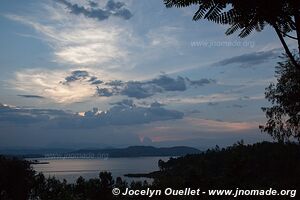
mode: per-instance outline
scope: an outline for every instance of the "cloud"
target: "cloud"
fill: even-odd
[[[220,103],[214,102],[210,102],[209,101],[208,106],[216,106]]]
[[[88,71],[84,70],[76,70],[71,72],[71,75],[67,76],[64,81],[63,84],[68,84],[77,81],[85,81],[89,82],[93,85],[97,85],[103,83],[103,81],[99,80],[98,80],[96,76],[91,76]]]
[[[208,139],[210,140],[212,146],[216,144],[221,145],[225,142],[226,138],[230,137],[232,142],[238,141],[248,135],[254,140],[258,140],[263,135],[259,133],[258,126],[259,122],[236,122],[201,119],[194,117],[188,117],[177,111],[164,108],[160,103],[154,102],[147,106],[139,106],[130,99],[124,99],[124,100],[112,103],[110,109],[103,111],[96,108],[89,111],[84,112],[80,115],[69,111],[45,109],[35,109],[16,107],[0,104],[0,129],[1,135],[0,146],[40,146],[51,145],[52,147],[58,145],[66,147],[68,145],[77,145],[77,148],[82,146],[91,147],[92,143],[96,146],[115,145],[135,145],[140,144],[138,138],[143,138],[147,137],[154,141],[153,145],[159,145],[157,142],[167,142],[160,144],[165,146],[169,141],[170,146],[188,144],[187,140],[194,141],[193,145],[200,147],[205,146]]]
[[[254,52],[237,56],[231,58],[225,59],[219,62],[214,64],[215,65],[220,65],[224,66],[232,64],[238,64],[242,67],[249,67],[267,62],[271,59],[278,57],[279,53],[278,54],[278,49],[271,49],[273,50],[265,51]]]
[[[44,147],[48,145],[51,147],[76,148],[99,146],[106,147],[109,145],[135,145],[139,144],[139,140],[137,136],[131,133],[130,128],[125,126],[120,129],[115,126],[107,125],[96,120],[92,123],[94,117],[82,117],[77,114],[61,110],[41,109],[35,109],[15,107],[0,104],[0,132],[1,134],[0,147],[13,147],[17,146],[22,147],[28,146],[29,147]]]
[[[97,92],[96,90],[97,94],[97,95],[101,97],[101,96],[108,97],[113,96],[113,92],[107,88],[101,88],[97,87]]]
[[[124,82],[120,80],[114,80],[110,81],[104,84],[111,86],[116,87],[125,85],[124,84]]]
[[[94,22],[93,20],[66,14],[64,9],[60,5],[53,7],[48,6],[47,9],[43,10],[43,15],[50,16],[46,19],[42,19],[41,17],[32,17],[9,14],[5,15],[6,18],[26,25],[33,28],[39,34],[38,37],[46,42],[53,50],[54,57],[53,61],[65,64],[87,66],[85,65],[94,66],[98,66],[102,64],[106,64],[107,68],[112,67],[121,63],[126,63],[128,59],[129,49],[124,48],[124,43],[136,44],[132,42],[133,38],[131,31],[126,27],[122,25],[105,24],[99,25],[99,22]],[[54,17],[58,15],[59,17]]]
[[[186,111],[186,113],[191,114],[198,114],[203,112],[197,109],[192,109],[194,110],[190,110]]]
[[[124,3],[117,1],[99,1],[55,0],[54,2],[42,1],[32,8],[33,12],[21,15],[14,13],[6,14],[5,17],[16,22],[21,23],[34,29],[36,33],[29,30],[31,34],[25,33],[16,33],[20,36],[31,37],[46,42],[53,54],[52,62],[62,64],[69,66],[94,67],[101,68],[110,72],[114,69],[119,69],[119,71],[113,71],[117,74],[121,71],[120,76],[124,77],[124,75],[131,77],[136,73],[139,77],[143,76],[147,76],[151,73],[144,74],[144,68],[148,67],[151,72],[156,73],[163,68],[167,71],[173,72],[174,66],[159,61],[162,55],[169,57],[173,59],[174,53],[174,45],[179,49],[181,43],[180,36],[184,29],[173,23],[170,24],[160,23],[158,19],[149,24],[143,20],[144,15],[148,15],[149,8],[144,12],[145,5],[141,1],[134,4],[130,1],[124,1],[136,10],[139,17],[124,23],[124,20],[118,20],[118,18],[127,19],[133,14],[125,7]],[[103,16],[90,14],[99,11],[101,13],[109,11],[110,15],[108,20],[99,21],[96,17]],[[160,11],[155,18],[161,18],[158,16],[163,15]],[[70,13],[72,8],[77,15]],[[95,2],[99,2],[99,8]],[[151,29],[146,28],[150,25]]]
[[[201,128],[200,127],[204,128],[207,132],[217,132],[221,133],[230,132],[234,132],[238,133],[242,131],[249,130],[258,129],[258,123],[256,122],[227,122],[216,120],[202,119],[189,117],[185,119],[186,123],[189,124],[195,128],[197,127]]]
[[[23,70],[15,73],[15,78],[9,81],[10,85],[17,90],[28,93],[33,93],[36,95],[46,97],[54,102],[68,104],[75,102],[84,101],[89,99],[95,94],[95,90],[96,86],[90,80],[95,74],[90,75],[90,71],[88,76],[81,72],[81,76],[78,70],[50,70],[34,69],[29,70]],[[81,71],[87,71],[82,69],[81,69]]]
[[[238,136],[246,132],[254,134],[258,129],[258,122],[234,122],[224,121],[205,119],[190,117],[185,117],[184,119],[180,120],[164,122],[155,122],[150,126],[146,124],[144,129],[140,131],[140,135],[150,137],[153,141],[174,140],[185,140],[189,139],[194,138],[194,139],[203,137],[204,138],[219,138],[223,136],[229,135],[233,136],[234,135]],[[187,134],[181,134],[185,132]]]
[[[86,101],[96,96],[103,97],[124,96],[139,99],[144,99],[156,95],[171,92],[183,92],[189,89],[189,88],[202,87],[209,84],[213,84],[217,81],[210,79],[191,80],[180,76],[176,77],[171,77],[165,74],[153,79],[141,81],[134,81],[112,80],[109,74],[107,74],[100,70],[89,69],[85,68],[79,68],[81,69],[61,70],[47,70],[33,69],[16,72],[15,79],[10,81],[10,84],[17,90],[28,93],[33,93],[37,96],[45,97],[58,103],[70,104],[70,103]]]
[[[98,7],[98,3],[93,1],[89,1],[89,5],[92,7]]]
[[[258,128],[259,122],[240,122],[222,121],[205,119],[201,119],[193,117],[186,117],[185,115],[184,119],[164,122],[155,122],[151,124],[146,124],[135,132],[142,138],[147,137],[151,139],[154,143],[159,144],[163,146],[174,145],[182,144],[194,146],[202,148],[211,147],[215,146],[216,144],[221,145],[227,144],[228,145],[233,143],[242,139],[246,139],[247,142],[251,137],[251,141],[256,142],[262,138],[271,139],[265,135],[264,135],[259,132]]]
[[[23,108],[6,106],[1,104],[0,109],[0,122],[4,122],[12,124],[22,124],[29,125],[35,123],[39,123],[43,126],[49,128],[72,128],[76,127],[81,128],[92,128],[104,126],[109,126],[130,125],[150,123],[156,121],[163,121],[183,118],[183,113],[178,111],[165,109],[162,105],[155,102],[149,106],[136,106],[133,101],[126,99],[120,102],[113,103],[111,108],[105,111],[100,111],[97,107],[90,111],[82,112],[79,114],[68,112],[62,110],[40,109],[27,109]]]
[[[22,95],[21,94],[17,95],[17,96],[25,98],[33,98],[40,99],[44,99],[45,97],[37,95]]]
[[[156,101],[150,104],[151,107],[158,107],[165,106],[165,104],[160,103]]]
[[[72,73],[69,77],[68,75],[65,79],[67,84],[68,83],[73,82],[78,80],[87,79],[85,78],[89,77],[89,73],[87,71],[77,70],[75,71],[70,72]]]
[[[127,107],[130,106],[128,107],[133,107],[134,105],[133,100],[129,99],[123,99],[122,101],[111,103],[111,105],[115,105]]]
[[[70,116],[70,114],[66,112],[61,110],[47,109],[29,109],[17,107],[14,107],[6,105],[1,104],[0,109],[0,122],[7,122],[13,124],[23,124],[28,125],[34,123],[46,122],[52,120],[50,119],[59,118],[63,118],[69,116]]]
[[[212,105],[216,105],[221,102],[224,102],[238,100],[240,99],[240,95],[234,94],[216,93],[212,93],[214,94],[202,95],[181,97],[182,98],[172,97],[166,98],[161,101],[166,104],[172,103],[175,104],[183,104],[187,105],[200,104],[207,104],[211,106]]]
[[[160,77],[152,80],[148,82],[148,83],[156,85],[162,88],[166,91],[184,91],[188,88],[186,88],[186,84],[185,79],[179,76],[175,79],[167,76],[165,75],[161,75]]]
[[[144,83],[136,81],[128,81],[123,89],[121,89],[120,94],[125,95],[129,97],[133,97],[139,99],[146,98],[154,95],[155,93],[155,87],[146,83]]]
[[[203,78],[199,80],[191,80],[187,78],[186,79],[189,83],[190,85],[197,86],[202,86],[207,84],[216,83],[216,80]]]
[[[85,112],[84,117],[80,119],[81,123],[78,123],[82,126],[87,127],[91,126],[108,125],[127,125],[142,124],[149,123],[157,121],[162,121],[178,119],[182,119],[184,114],[181,112],[173,110],[169,110],[164,108],[160,105],[156,104],[152,104],[146,107],[144,106],[138,106],[134,104],[132,100],[127,100],[127,99],[120,102],[115,102],[111,108],[104,112],[99,112],[99,110],[95,109],[89,112]]]
[[[105,20],[112,16],[120,17],[121,18],[127,20],[131,18],[133,16],[130,10],[126,8],[124,8],[125,4],[125,3],[120,2],[116,2],[113,0],[109,0],[106,5],[105,8],[101,9],[102,8],[96,8],[98,5],[94,2],[89,2],[89,5],[92,7],[88,9],[84,7],[77,4],[73,4],[66,0],[55,0],[67,6],[71,13],[77,15],[81,14],[89,18],[93,18],[98,20],[101,21]]]
[[[92,81],[90,79],[91,84],[96,85],[103,83],[104,82],[100,80],[96,80]]]
[[[246,107],[246,105],[234,104],[233,103],[232,107],[237,108],[242,108]]]
[[[146,81],[131,81],[125,82],[117,80],[111,81],[104,84],[111,87],[109,88],[98,88],[97,91],[100,96],[104,96],[103,92],[107,93],[108,91],[110,96],[115,95],[122,95],[139,99],[147,98],[160,93],[176,91],[182,92],[187,90],[191,86],[203,86],[209,84],[215,83],[217,81],[210,79],[190,80],[190,79],[179,76],[175,78],[165,75],[160,75],[159,77]]]

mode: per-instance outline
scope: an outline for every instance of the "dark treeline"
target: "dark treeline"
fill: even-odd
[[[244,189],[267,189],[271,188],[280,190],[285,189],[293,190],[300,189],[300,146],[297,144],[269,143],[265,142],[252,145],[245,145],[241,142],[225,149],[215,148],[199,154],[192,155],[176,158],[171,158],[168,162],[159,161],[160,172],[152,173],[154,180],[151,185],[146,182],[136,182],[128,183],[119,177],[114,179],[110,172],[100,172],[99,177],[87,180],[80,176],[75,183],[68,183],[65,180],[61,181],[55,178],[45,178],[43,174],[36,174],[32,169],[28,161],[5,157],[0,157],[0,200],[23,200],[30,199],[53,200],[97,200],[101,199],[105,200],[114,199],[148,199],[148,197],[142,196],[112,196],[112,189],[116,187],[123,191],[127,188],[134,189],[145,189],[147,188],[164,190],[167,186],[175,189],[194,188],[201,188],[201,190],[216,189],[233,189],[237,188]],[[181,196],[155,196],[150,199],[233,199],[225,196],[202,196],[185,197]],[[256,197],[237,197],[236,199],[260,199]],[[272,196],[268,197],[261,197],[261,199],[276,199]],[[288,196],[284,197],[280,196],[278,199],[291,199]]]
[[[296,144],[271,143],[265,142],[252,145],[244,145],[242,141],[225,149],[216,148],[197,155],[188,155],[184,157],[172,158],[168,162],[159,161],[160,172],[156,175],[159,177],[155,179],[155,184],[161,186],[168,185],[174,187],[200,187],[204,189],[221,188],[242,188],[249,189],[268,188],[291,189],[296,188],[300,189],[300,146]]]

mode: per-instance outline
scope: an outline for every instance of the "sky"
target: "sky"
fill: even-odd
[[[197,7],[181,8],[166,8],[161,0],[89,0],[1,0],[0,5],[0,130],[0,148],[51,148],[122,147],[132,145],[174,146],[183,145],[204,148],[216,145],[225,146],[242,139],[249,143],[272,139],[257,128],[266,121],[261,107],[270,105],[264,98],[264,90],[272,82],[276,81],[274,74],[275,65],[283,51],[280,43],[273,29],[268,27],[260,33],[256,32],[243,39],[238,38],[237,34],[226,36],[225,32],[228,27],[203,20],[195,22],[191,19]],[[286,40],[291,47],[296,44]]]

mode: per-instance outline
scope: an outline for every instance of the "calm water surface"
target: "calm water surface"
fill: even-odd
[[[100,171],[107,171],[111,172],[114,178],[119,176],[126,179],[127,181],[138,180],[146,180],[151,181],[150,179],[142,178],[132,178],[124,177],[123,174],[134,173],[146,173],[158,170],[158,162],[160,158],[165,161],[169,159],[169,157],[139,157],[137,158],[118,158],[96,159],[38,159],[39,161],[44,162],[49,162],[49,164],[41,164],[33,165],[33,169],[39,172],[43,172],[46,177],[50,176],[54,176],[61,180],[65,179],[69,182],[75,182],[80,175],[86,179],[94,178],[98,177]]]

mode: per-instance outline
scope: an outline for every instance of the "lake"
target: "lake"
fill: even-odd
[[[137,157],[135,158],[123,158],[91,159],[38,159],[38,161],[45,162],[49,162],[49,164],[36,164],[32,165],[34,170],[38,172],[42,172],[46,177],[53,176],[61,180],[66,179],[69,183],[74,183],[79,176],[81,176],[86,179],[94,178],[98,177],[99,173],[102,171],[107,171],[111,172],[114,178],[121,177],[129,182],[138,180],[142,181],[146,180],[151,182],[151,179],[143,178],[134,178],[124,177],[124,174],[133,173],[147,173],[158,170],[158,163],[159,159],[166,161],[170,157]]]

